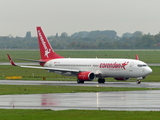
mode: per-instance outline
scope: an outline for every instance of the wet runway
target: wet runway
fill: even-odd
[[[51,94],[42,94],[34,95],[36,94],[30,95],[1,95],[0,98],[0,108],[11,109],[49,109],[56,110],[77,109],[98,110],[118,110],[147,111],[158,111],[160,110],[160,106],[159,102],[160,98],[160,91],[133,91],[131,92],[108,92],[88,93],[71,93]]]
[[[113,92],[109,92],[87,93],[71,93],[49,94],[41,94],[19,95],[0,95],[0,108],[9,109],[48,109],[57,110],[76,109],[97,110],[122,110],[143,111],[160,111],[160,90],[151,90],[147,91],[141,91]],[[0,84],[22,85],[57,85],[78,86],[86,86],[107,87],[137,87],[156,88],[160,88],[160,83],[154,82],[143,82],[139,85],[134,82],[107,82],[104,84],[99,84],[95,81],[96,82],[87,82],[83,84],[77,84],[76,81],[33,81],[11,80],[0,80]]]
[[[104,84],[98,84],[98,82],[96,81],[89,81],[87,82],[86,80],[84,84],[77,84],[77,82],[75,81],[32,81],[16,80],[0,80],[0,84],[18,85],[55,85],[70,86],[88,86],[103,87],[131,87],[146,88],[160,88],[160,82],[143,82],[143,80],[141,84],[136,84],[136,82],[107,82]]]

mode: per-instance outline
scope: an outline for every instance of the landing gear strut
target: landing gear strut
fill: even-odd
[[[83,83],[85,82],[82,80],[77,79],[77,83],[80,83],[78,84]]]
[[[137,80],[137,84],[140,84],[141,82],[141,80]]]
[[[103,78],[99,78],[98,81],[98,83],[105,83],[105,79]]]

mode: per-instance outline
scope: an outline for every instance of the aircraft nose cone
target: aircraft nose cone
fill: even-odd
[[[153,72],[152,71],[152,70],[149,66],[146,70],[146,74],[148,75]]]

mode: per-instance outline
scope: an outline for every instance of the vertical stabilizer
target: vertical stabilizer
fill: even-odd
[[[41,58],[43,60],[50,60],[52,59],[65,58],[55,53],[50,44],[44,33],[41,28],[42,27],[37,27],[37,31],[38,39],[39,46]]]

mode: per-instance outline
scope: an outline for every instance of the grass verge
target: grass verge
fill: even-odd
[[[52,120],[50,119],[57,120],[95,120],[159,120],[159,118],[160,116],[158,111],[114,111],[96,110],[64,110],[60,111],[44,110],[17,110],[19,109],[11,110],[6,110],[0,109],[0,118],[3,120],[11,120],[9,119],[18,120]]]
[[[67,57],[74,58],[124,58],[135,59],[135,54],[138,54],[140,59],[141,60],[147,63],[159,63],[160,61],[160,55],[159,57],[160,52],[159,49],[151,50],[117,50],[110,50],[104,49],[98,50],[94,49],[96,50],[60,50],[54,51],[58,54],[64,57],[69,58]],[[10,54],[13,58],[18,58],[33,59],[37,60],[40,59],[39,56],[39,50],[1,50],[0,55],[0,61],[3,62],[8,62],[8,59],[6,54]],[[14,61],[17,62],[21,62],[23,61],[17,60]]]

